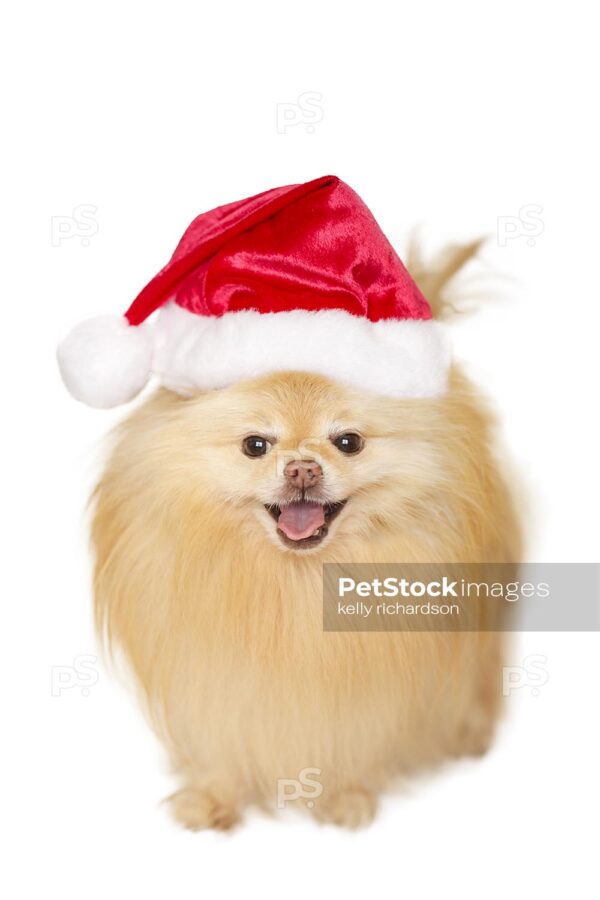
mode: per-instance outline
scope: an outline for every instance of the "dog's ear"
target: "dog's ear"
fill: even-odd
[[[407,268],[428,301],[435,319],[447,319],[468,311],[460,302],[460,292],[454,291],[450,284],[458,273],[466,266],[468,262],[476,257],[486,238],[481,238],[466,244],[448,246],[434,256],[428,264],[424,260],[423,253],[417,237],[414,232],[411,237],[407,255]]]

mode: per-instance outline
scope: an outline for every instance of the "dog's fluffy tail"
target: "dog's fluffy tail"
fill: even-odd
[[[466,244],[448,246],[438,253],[430,262],[426,263],[417,241],[413,237],[407,255],[407,268],[431,306],[432,314],[435,319],[447,319],[466,311],[452,291],[454,278],[466,265],[471,260],[476,257],[485,239],[479,239]]]

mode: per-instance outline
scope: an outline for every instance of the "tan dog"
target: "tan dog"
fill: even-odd
[[[451,756],[485,751],[492,735],[501,699],[501,647],[498,633],[324,633],[322,622],[322,563],[327,562],[441,562],[516,561],[520,553],[519,528],[490,446],[492,422],[464,377],[454,370],[447,396],[430,400],[390,400],[348,389],[318,376],[291,372],[240,383],[186,399],[162,389],[124,422],[97,492],[93,536],[96,553],[96,608],[100,630],[124,652],[145,695],[150,716],[165,744],[182,787],[171,799],[174,816],[188,828],[229,828],[249,803],[275,808],[281,779],[314,779],[323,791],[307,804],[319,819],[353,827],[371,820],[379,793],[393,778]],[[414,271],[438,316],[444,283],[474,251],[474,246],[449,256],[435,272]]]

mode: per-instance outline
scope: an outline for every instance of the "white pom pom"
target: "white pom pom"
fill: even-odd
[[[101,316],[86,321],[75,327],[59,346],[57,354],[60,371],[66,387],[76,399],[96,408],[110,408],[129,401],[138,394],[148,381],[152,367],[153,347],[143,326],[130,326],[125,317]]]

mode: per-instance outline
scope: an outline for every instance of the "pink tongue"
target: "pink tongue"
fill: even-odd
[[[277,523],[280,530],[289,538],[293,540],[300,540],[309,536],[325,523],[323,507],[319,504],[307,502],[296,502],[283,507]]]

